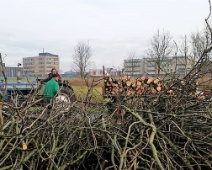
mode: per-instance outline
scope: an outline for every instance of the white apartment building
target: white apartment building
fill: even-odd
[[[143,60],[141,59],[128,59],[124,60],[124,73],[131,76],[134,76],[143,74],[143,62],[142,64]]]
[[[124,66],[125,74],[130,75],[136,76],[137,75],[157,75],[159,72],[160,74],[161,75],[170,74],[175,74],[181,76],[185,76],[189,70],[193,67],[193,60],[190,58],[189,57],[185,59],[185,57],[183,56],[176,56],[172,57],[165,57],[159,61],[158,60],[157,58],[152,58],[132,59],[128,59],[124,60]],[[159,62],[161,64],[156,64]],[[158,67],[159,65],[159,69]]]

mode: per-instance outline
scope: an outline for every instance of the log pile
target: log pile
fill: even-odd
[[[138,78],[123,76],[124,77],[120,77],[119,80],[116,80],[111,77],[105,77],[104,82],[105,91],[105,95],[116,95],[133,96],[142,95],[147,95],[154,94],[152,95],[165,93],[169,94],[172,94],[173,92],[172,88],[175,88],[169,85],[165,85],[165,83],[161,80],[158,78],[149,77],[145,76],[138,77]],[[180,90],[180,88],[176,89],[179,90]]]
[[[154,79],[146,77],[140,77],[136,79],[125,76],[124,77],[120,77],[118,81],[110,77],[106,77],[105,80],[105,94],[116,95],[122,94],[123,95],[129,95],[127,96],[134,95],[140,95],[144,93],[150,93],[155,94],[161,91],[162,87],[161,89],[162,83],[160,82],[159,84],[159,79],[155,79],[155,82]]]

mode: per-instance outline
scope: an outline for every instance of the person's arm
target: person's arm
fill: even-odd
[[[47,78],[41,81],[43,82],[47,82],[52,79],[53,75],[52,73],[49,73]]]

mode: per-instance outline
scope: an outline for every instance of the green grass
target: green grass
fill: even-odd
[[[31,112],[36,111],[43,111],[43,107],[33,106],[29,108],[30,113]]]
[[[92,92],[89,93],[89,97],[91,97],[91,102],[102,102],[104,101],[102,95],[102,91],[103,81],[99,78],[91,78],[84,80],[85,79],[75,78],[70,78],[69,81],[70,84],[74,90],[75,93],[78,100],[85,100],[86,96],[88,92],[88,88],[89,87],[93,86],[91,85],[94,84],[98,84],[93,88]],[[87,83],[88,85],[88,87],[87,87]]]
[[[86,97],[88,92],[88,87],[84,86],[78,86],[72,85],[72,87],[74,91],[77,98],[77,100],[85,100]],[[96,86],[98,87],[94,87],[92,91],[92,92],[89,93],[88,96],[91,97],[91,102],[103,102],[102,91],[102,87]]]

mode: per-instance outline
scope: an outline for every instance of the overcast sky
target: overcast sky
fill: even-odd
[[[22,57],[36,56],[44,50],[49,53],[56,54],[60,56],[61,71],[67,71],[71,69],[72,57],[74,53],[74,48],[79,41],[89,42],[92,49],[92,68],[100,68],[104,65],[108,67],[123,68],[123,61],[131,52],[135,52],[138,57],[146,56],[144,51],[149,47],[151,38],[158,29],[162,30],[169,31],[174,39],[178,39],[186,34],[188,35],[202,29],[204,25],[204,19],[208,16],[209,10],[208,0],[0,0],[0,52],[3,57],[7,55],[4,60],[7,66],[16,66],[18,62],[22,62]]]

